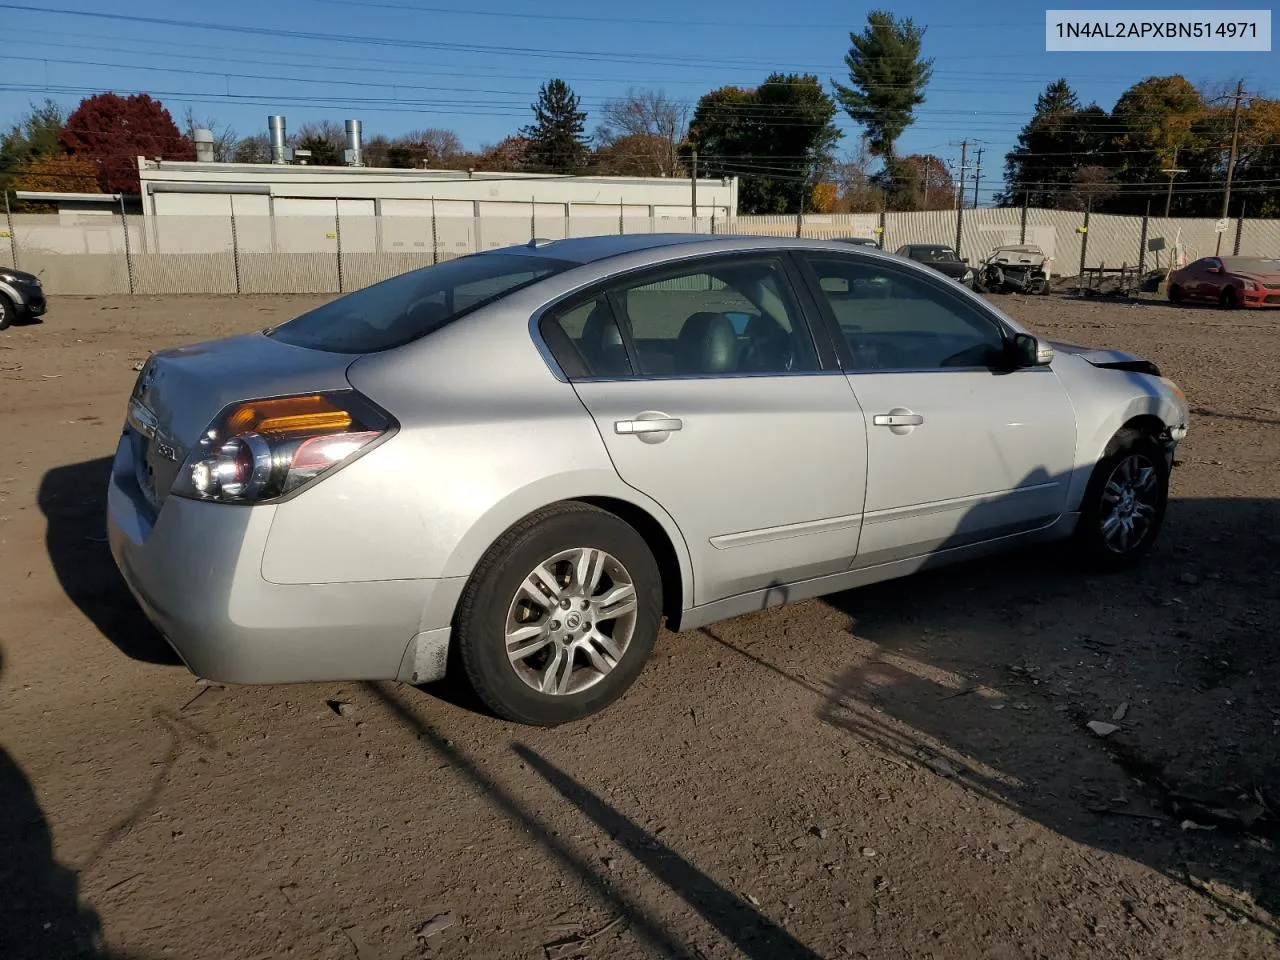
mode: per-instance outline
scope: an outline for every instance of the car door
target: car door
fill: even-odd
[[[1205,258],[1199,273],[1199,296],[1203,299],[1215,301],[1219,299],[1224,288],[1229,285],[1224,269],[1223,263],[1218,257]]]
[[[1076,440],[1075,412],[1064,387],[1049,366],[1014,369],[1003,363],[1010,333],[994,313],[962,292],[918,269],[873,259],[814,252],[801,255],[809,284],[822,305],[866,418],[868,442],[868,474],[862,535],[855,566],[869,566],[1030,531],[1054,522],[1064,511]]]
[[[693,260],[621,279],[557,305],[539,323],[553,351],[574,351],[569,379],[594,420],[621,479],[658,502],[674,519],[691,550],[696,604],[847,569],[856,551],[865,489],[866,449],[864,418],[829,344],[817,343],[802,313],[783,257],[756,254]]]
[[[1189,265],[1190,282],[1186,287],[1186,292],[1194,299],[1217,299],[1217,276],[1209,272],[1209,268],[1216,265],[1217,261],[1213,258],[1202,258]]]

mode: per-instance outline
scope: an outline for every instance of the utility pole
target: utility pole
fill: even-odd
[[[964,183],[965,175],[968,168],[967,161],[967,152],[970,141],[967,137],[961,143],[962,152],[960,169],[957,176],[956,235],[955,248],[958,256],[960,255],[965,188]]]
[[[980,146],[977,150],[977,157],[975,171],[974,196],[974,207],[978,207],[980,182],[982,166],[982,156],[984,152],[984,148]]]
[[[1228,212],[1231,188],[1237,155],[1241,101],[1243,97],[1243,81],[1238,81],[1236,91],[1234,95],[1233,120],[1233,130],[1224,192],[1221,218],[1225,220],[1228,216]],[[1215,250],[1215,257],[1220,251],[1222,232],[1218,232]]]
[[[1164,213],[1166,220],[1170,215],[1174,181],[1174,177],[1179,174],[1186,173],[1187,169],[1182,169],[1171,166],[1170,168],[1166,168],[1161,171],[1169,176],[1169,183]],[[1176,164],[1177,147],[1173,152],[1173,158],[1172,162]]]
[[[697,149],[691,151],[691,211],[694,222],[693,227],[694,232],[696,232],[697,209],[697,168],[698,158]]]

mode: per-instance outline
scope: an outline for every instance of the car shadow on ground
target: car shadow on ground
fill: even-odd
[[[1252,499],[1171,500],[1169,521],[1152,555],[1137,569],[1105,575],[1084,575],[1062,550],[1039,548],[847,591],[821,600],[849,616],[851,633],[875,645],[875,652],[836,670],[826,683],[811,681],[813,665],[782,660],[764,644],[746,650],[722,639],[714,625],[702,634],[814,694],[817,717],[899,762],[930,769],[1075,841],[1138,861],[1205,894],[1216,913],[1253,922],[1280,935],[1280,723],[1280,649],[1273,643],[1280,612],[1276,552],[1280,544],[1280,501]],[[1102,737],[1088,728],[1090,720],[1118,728]]]
[[[179,658],[145,617],[116,568],[106,540],[106,494],[112,459],[103,458],[54,468],[43,474],[36,500],[46,520],[45,546],[51,563],[64,593],[101,633],[127,656],[144,662],[167,665],[180,665]]]

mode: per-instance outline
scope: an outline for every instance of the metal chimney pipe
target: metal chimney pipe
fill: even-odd
[[[362,125],[360,120],[354,119],[345,120],[346,144],[346,152],[345,159],[348,166],[363,166],[361,135],[362,131]]]
[[[268,117],[269,127],[271,162],[275,164],[287,164],[286,151],[286,124],[285,117],[280,115],[272,115]]]
[[[193,137],[196,153],[196,161],[205,163],[213,162],[215,158],[214,143],[214,137],[211,131],[205,128],[196,128],[193,132]]]

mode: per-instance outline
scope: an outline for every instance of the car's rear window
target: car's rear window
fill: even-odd
[[[271,329],[267,335],[291,345],[337,353],[370,353],[394,348],[433,333],[464,314],[540,280],[572,267],[572,262],[523,255],[491,253],[458,258],[388,279],[337,299]]]

